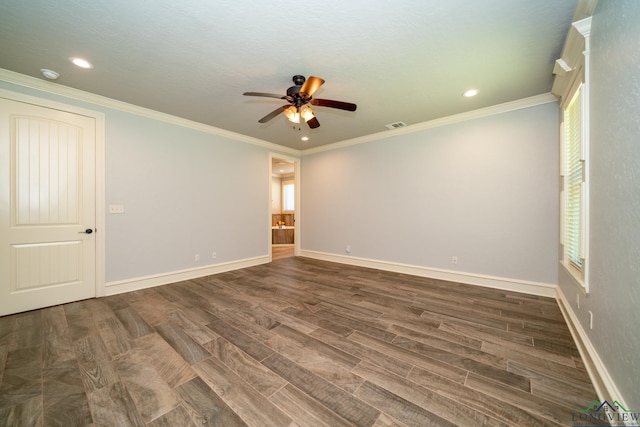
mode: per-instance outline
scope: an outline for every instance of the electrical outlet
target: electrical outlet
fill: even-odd
[[[213,259],[217,258],[217,254],[214,250],[214,253],[213,251],[211,255],[212,259]]]
[[[451,261],[452,264],[457,265],[458,263],[458,257],[456,256],[452,256]]]
[[[199,254],[195,254],[195,262],[201,261],[200,260],[200,256]]]
[[[345,252],[348,254],[352,253],[351,252],[351,247],[352,246],[348,245],[347,244]]]

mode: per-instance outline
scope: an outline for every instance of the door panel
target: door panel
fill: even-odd
[[[60,224],[78,224],[81,199],[78,194],[78,189],[83,187],[78,169],[82,164],[78,162],[80,154],[82,131],[75,126],[40,118],[24,117],[15,117],[14,122],[16,138],[14,142],[15,178],[12,187],[15,193],[15,225]]]
[[[10,100],[0,99],[0,157],[1,161],[0,192],[0,287],[0,315],[49,306],[95,296],[95,236],[84,231],[95,227],[95,119],[84,116]]]
[[[83,272],[81,261],[83,252],[82,243],[77,241],[67,242],[43,243],[12,245],[11,250],[11,260],[10,264],[12,273],[11,282],[13,292],[18,291],[70,284],[81,281]]]

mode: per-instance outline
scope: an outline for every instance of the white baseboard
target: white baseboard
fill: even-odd
[[[178,282],[220,273],[245,268],[270,262],[269,256],[258,257],[234,261],[190,269],[177,271],[166,273],[116,281],[106,283],[105,288],[104,296],[113,295]]]
[[[449,281],[523,293],[533,295],[554,298],[556,297],[556,285],[552,284],[534,282],[498,277],[466,273],[462,272],[384,261],[306,250],[300,250],[300,256],[339,263],[371,268],[423,277]]]
[[[623,398],[594,347],[563,292],[558,286],[556,299],[578,349],[600,401],[614,402],[615,401],[626,402]]]

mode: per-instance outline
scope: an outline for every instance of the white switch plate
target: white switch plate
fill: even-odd
[[[110,204],[109,207],[109,213],[114,214],[119,214],[124,213],[124,205],[114,204]]]

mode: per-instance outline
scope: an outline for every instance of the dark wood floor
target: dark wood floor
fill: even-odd
[[[83,301],[0,318],[0,424],[8,426],[73,425],[124,426],[288,426],[325,426],[571,425],[571,414],[586,407],[597,398],[555,300],[289,256],[264,265],[121,295]]]

